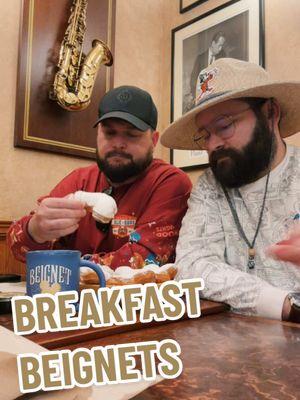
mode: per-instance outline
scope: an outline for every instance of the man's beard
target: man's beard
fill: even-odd
[[[250,141],[242,150],[226,149],[222,149],[214,151],[209,158],[210,165],[216,179],[224,186],[228,188],[237,188],[255,181],[265,172],[266,172],[273,159],[276,149],[276,144],[274,134],[269,128],[269,127],[263,115],[259,115]]]
[[[141,173],[146,170],[153,160],[153,156],[152,149],[149,149],[147,153],[144,158],[134,161],[132,156],[124,152],[118,151],[111,151],[106,154],[104,158],[101,158],[97,149],[96,156],[96,160],[99,168],[106,176],[112,183],[120,183],[125,182],[129,179],[139,175]],[[113,165],[109,162],[109,158],[113,156],[117,156],[122,157],[129,160],[129,162],[125,164]]]

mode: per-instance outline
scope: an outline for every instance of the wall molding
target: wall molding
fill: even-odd
[[[26,268],[24,264],[16,260],[10,250],[6,242],[7,233],[12,221],[4,220],[0,220],[0,274],[6,274],[13,273],[23,275],[25,275]]]
[[[10,224],[11,226],[12,221],[1,221],[0,219],[0,240],[2,240],[6,239],[7,232],[9,228]]]

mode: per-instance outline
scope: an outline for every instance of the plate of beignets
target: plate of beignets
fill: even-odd
[[[153,264],[149,264],[140,269],[134,269],[127,266],[123,266],[119,267],[115,270],[113,270],[107,266],[101,266],[106,280],[106,286],[109,287],[136,284],[155,283],[160,284],[166,281],[173,280],[177,272],[177,268],[172,264],[167,264],[160,266]],[[99,285],[98,278],[95,272],[87,267],[81,268],[80,283],[81,289],[90,288],[98,289]]]

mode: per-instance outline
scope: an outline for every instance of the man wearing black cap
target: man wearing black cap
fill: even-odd
[[[98,128],[96,164],[75,170],[66,177],[51,191],[49,196],[39,199],[37,210],[12,224],[8,236],[8,242],[16,258],[24,262],[27,250],[54,249],[78,249],[84,254],[92,254],[92,260],[109,266],[114,269],[119,266],[127,265],[133,268],[139,268],[148,263],[155,263],[160,265],[172,260],[182,218],[186,211],[191,184],[188,178],[182,171],[160,160],[153,159],[153,150],[158,141],[159,134],[156,130],[157,122],[157,110],[149,93],[134,86],[122,86],[109,91],[102,99],[99,106],[99,118],[94,126]],[[86,212],[84,203],[67,197],[78,190],[88,192],[104,192],[113,196],[117,204],[118,211],[111,223],[106,225],[96,223],[91,214]]]

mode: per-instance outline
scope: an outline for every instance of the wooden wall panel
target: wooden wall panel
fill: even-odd
[[[16,105],[17,112],[15,119],[15,146],[85,157],[95,159],[96,132],[93,126],[98,114],[98,101],[113,85],[113,67],[100,66],[91,98],[91,104],[84,110],[77,112],[70,112],[62,108],[54,101],[49,98],[55,75],[58,70],[57,66],[61,46],[66,30],[71,25],[67,22],[70,17],[72,1],[68,0],[23,0],[23,7],[22,24],[20,34],[18,79]],[[115,0],[89,0],[86,12],[86,31],[82,48],[84,55],[89,54],[92,48],[92,42],[96,37],[107,44],[112,53],[114,52],[114,32]],[[72,21],[79,21],[76,17]]]
[[[0,221],[0,274],[4,274],[13,273],[23,275],[25,275],[25,265],[15,259],[8,247],[6,243],[6,237],[8,229],[12,221]]]

